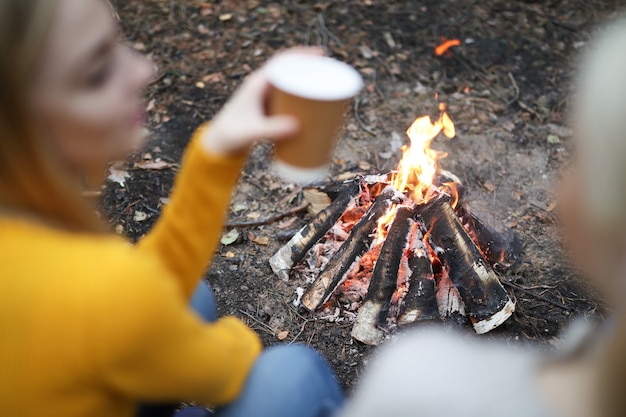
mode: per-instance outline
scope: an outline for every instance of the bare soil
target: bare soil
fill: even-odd
[[[133,169],[124,187],[111,180],[103,191],[102,210],[116,230],[134,240],[146,233],[156,220],[172,186],[178,163],[193,130],[217,112],[244,77],[279,49],[301,44],[324,45],[330,54],[355,66],[363,74],[367,85],[350,110],[332,168],[333,176],[383,172],[395,167],[401,155],[395,144],[407,141],[404,131],[417,116],[438,114],[438,102],[445,102],[458,131],[455,139],[438,138],[433,146],[450,154],[440,165],[460,177],[467,188],[472,211],[495,227],[511,227],[522,240],[527,261],[502,279],[517,302],[517,311],[507,323],[484,337],[501,339],[513,346],[532,342],[550,349],[561,331],[574,317],[602,314],[601,304],[580,278],[565,254],[566,243],[560,235],[555,191],[561,174],[572,157],[567,111],[576,58],[599,24],[617,15],[620,1],[551,1],[453,0],[393,1],[374,0],[300,1],[214,1],[114,0],[125,36],[135,49],[148,54],[159,64],[160,78],[148,89],[151,139],[145,150],[124,163],[161,159],[169,164],[159,170]],[[258,331],[266,345],[296,342],[311,344],[328,358],[344,387],[351,389],[373,349],[350,340],[351,323],[330,323],[291,306],[299,281],[283,282],[274,276],[267,261],[285,242],[278,239],[305,224],[312,216],[304,212],[268,225],[238,229],[241,237],[235,244],[220,247],[206,276],[217,294],[220,314],[237,315]],[[258,221],[301,205],[301,189],[278,181],[270,172],[271,149],[264,144],[253,151],[232,201],[230,217],[232,222]],[[433,54],[442,37],[461,40],[461,44],[439,58]]]

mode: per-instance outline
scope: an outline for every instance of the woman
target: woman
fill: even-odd
[[[197,130],[187,152],[170,203],[153,231],[134,247],[109,233],[80,196],[80,183],[100,184],[108,162],[141,145],[144,115],[140,94],[153,75],[153,65],[145,58],[132,54],[121,43],[106,0],[1,0],[0,5],[0,319],[0,416],[97,416],[172,415],[174,406],[137,406],[141,403],[163,404],[191,400],[217,407],[216,416],[326,416],[339,406],[343,398],[325,362],[313,352],[301,346],[279,347],[262,353],[259,337],[235,317],[216,319],[210,291],[198,283],[218,241],[229,200],[250,146],[259,139],[287,137],[299,128],[292,118],[266,116],[263,111],[267,82],[262,70],[249,77],[214,122]],[[186,415],[208,415],[199,408],[185,410]],[[193,297],[197,313],[187,306]]]
[[[626,31],[626,20],[610,26],[591,46],[584,60],[578,84],[573,120],[576,131],[577,158],[563,192],[563,217],[568,243],[579,266],[613,308],[613,317],[598,327],[584,322],[573,325],[565,342],[565,350],[550,356],[533,350],[482,342],[442,332],[413,332],[385,349],[376,358],[342,417],[372,417],[380,415],[434,417],[452,416],[511,417],[622,417],[626,415],[626,355],[626,76]]]

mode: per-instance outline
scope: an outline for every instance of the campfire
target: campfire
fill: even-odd
[[[285,280],[292,272],[308,278],[309,288],[299,293],[297,302],[312,312],[321,312],[327,316],[341,315],[354,321],[352,337],[364,343],[377,345],[396,328],[434,320],[457,323],[470,322],[477,334],[486,333],[502,324],[514,312],[515,304],[502,285],[496,271],[503,270],[516,261],[520,254],[519,245],[512,233],[498,233],[470,213],[468,206],[463,200],[463,187],[454,175],[439,169],[438,161],[447,155],[431,148],[431,141],[441,133],[450,138],[455,137],[455,127],[445,110],[445,105],[440,105],[440,118],[434,122],[427,116],[416,119],[407,132],[411,145],[403,147],[403,156],[396,170],[388,174],[360,177],[321,189],[333,201],[271,258],[270,263],[274,272]]]

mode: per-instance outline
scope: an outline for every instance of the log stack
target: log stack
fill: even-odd
[[[396,329],[439,320],[450,323],[469,322],[478,334],[489,332],[503,323],[514,312],[515,304],[502,285],[496,269],[503,269],[519,260],[521,254],[518,241],[510,236],[497,233],[471,214],[465,205],[439,189],[427,203],[417,205],[403,194],[389,186],[384,187],[358,178],[347,183],[331,204],[318,215],[271,258],[270,263],[275,273],[283,279],[288,279],[290,272],[307,256],[314,256],[312,248],[333,236],[330,230],[361,205],[362,217],[352,226],[347,237],[322,268],[302,297],[302,305],[311,312],[322,310],[338,302],[337,290],[350,284],[345,280],[359,270],[361,261],[373,253],[379,253],[374,266],[365,284],[367,291],[362,297],[352,332],[353,338],[367,344],[377,345]],[[393,220],[388,224],[382,244],[377,234],[379,219],[393,211]]]

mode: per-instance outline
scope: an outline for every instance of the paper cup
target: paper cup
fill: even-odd
[[[269,109],[270,114],[295,116],[300,122],[300,130],[295,136],[276,143],[274,152],[275,156],[274,169],[279,176],[288,181],[301,184],[314,182],[324,178],[335,146],[337,133],[343,122],[346,105],[362,88],[363,82],[359,73],[349,65],[328,57],[290,53],[286,53],[271,60],[266,69],[272,89],[270,94]]]

